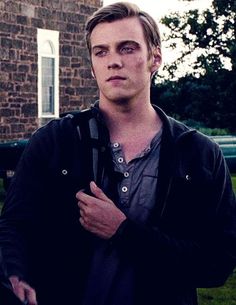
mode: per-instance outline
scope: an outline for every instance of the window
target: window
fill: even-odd
[[[41,118],[50,119],[59,116],[59,54],[59,32],[55,31],[42,29],[38,29],[37,37],[38,49],[38,117]]]

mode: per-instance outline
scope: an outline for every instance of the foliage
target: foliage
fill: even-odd
[[[209,73],[199,78],[191,76],[182,77],[177,81],[172,81],[168,80],[162,83],[157,84],[151,88],[151,101],[159,106],[170,115],[182,121],[191,120],[200,122],[201,127],[228,129],[232,133],[236,133],[236,105],[235,101],[236,83],[236,71],[229,71],[225,69],[222,69],[216,72]]]
[[[214,128],[227,129],[232,133],[236,133],[236,105],[235,101],[236,83],[236,42],[235,38],[236,0],[213,0],[210,8],[202,12],[195,10],[191,10],[180,15],[175,13],[162,19],[162,21],[170,30],[170,35],[165,39],[175,51],[181,40],[184,47],[182,53],[176,61],[165,68],[169,75],[168,80],[160,81],[156,78],[153,79],[153,86],[151,90],[151,98],[153,103],[158,105],[162,108],[170,115],[178,119],[186,121],[193,120],[201,123],[201,128]],[[176,77],[179,72],[181,64],[189,65],[189,56],[196,53],[196,59],[192,66],[193,70],[176,81]],[[232,67],[224,68],[224,63],[227,59]],[[190,2],[195,0],[187,0]]]
[[[225,129],[213,128],[206,128],[202,127],[202,128],[197,129],[204,134],[208,135],[209,136],[221,136],[228,135],[229,132]]]
[[[196,59],[192,66],[193,70],[191,74],[196,76],[219,71],[225,67],[225,63],[226,61],[233,71],[236,67],[236,46],[235,33],[236,29],[235,25],[236,15],[236,0],[213,0],[210,8],[202,12],[198,10],[191,10],[181,14],[177,12],[163,18],[162,23],[169,28],[170,32],[164,39],[167,45],[174,50],[183,44],[184,48],[179,57],[175,62],[164,68],[168,71],[170,78],[174,78],[177,70],[181,63],[188,63],[190,55],[196,54]]]

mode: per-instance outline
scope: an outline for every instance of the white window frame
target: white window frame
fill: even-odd
[[[59,32],[51,30],[37,28],[37,36],[38,58],[38,118],[54,118],[59,117]],[[48,114],[43,113],[42,96],[42,57],[54,58],[54,113]],[[52,50],[51,54],[45,52],[44,47],[45,43],[49,43]]]

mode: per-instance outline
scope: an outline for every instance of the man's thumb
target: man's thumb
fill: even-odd
[[[106,195],[102,190],[102,189],[98,187],[94,181],[91,181],[90,183],[90,187],[91,191],[96,198],[109,202],[113,204],[113,203]]]

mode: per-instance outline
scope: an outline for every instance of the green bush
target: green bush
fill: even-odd
[[[230,133],[228,129],[216,128],[209,128],[205,126],[202,122],[196,121],[192,119],[187,119],[189,120],[184,120],[183,123],[190,127],[194,128],[198,130],[204,134],[208,135],[209,136],[221,136],[228,135]]]
[[[209,136],[221,136],[228,135],[230,133],[228,129],[216,128],[209,128],[205,126],[202,122],[196,121],[192,119],[188,119],[188,120],[181,121],[188,126],[194,128],[198,130],[204,134],[205,134]]]
[[[200,127],[202,128],[197,129],[204,134],[208,135],[209,136],[221,136],[228,135],[229,133],[229,131],[225,129],[215,128],[208,128]]]

